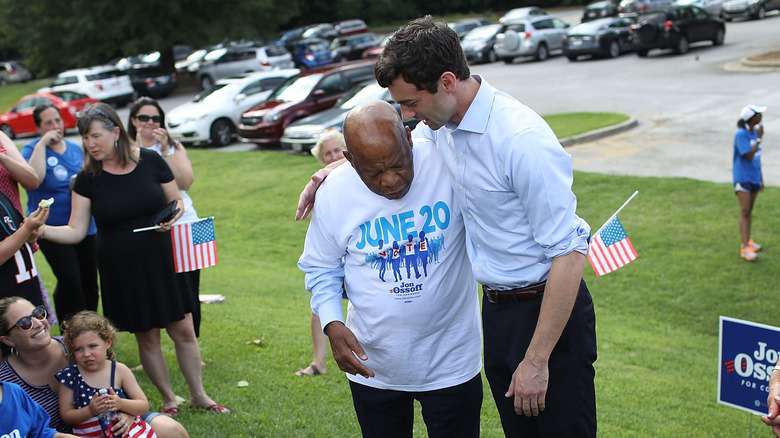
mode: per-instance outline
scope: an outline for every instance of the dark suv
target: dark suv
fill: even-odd
[[[278,143],[284,130],[291,122],[327,109],[333,107],[337,100],[347,92],[353,85],[373,78],[375,59],[369,60],[350,62],[306,71],[290,78],[274,89],[265,102],[261,103],[242,114],[238,130],[241,140],[259,143]]]
[[[725,33],[725,25],[723,20],[708,13],[699,7],[686,5],[674,5],[661,10],[651,11],[640,17],[636,24],[632,25],[630,29],[632,42],[638,56],[645,57],[650,49],[672,49],[679,54],[683,54],[688,51],[690,43],[705,41],[712,41],[713,45],[719,45],[723,44]]]
[[[365,50],[378,44],[380,39],[375,33],[361,33],[360,34],[338,37],[332,40],[329,47],[334,62],[341,62],[349,60],[355,60],[360,59],[362,54]]]

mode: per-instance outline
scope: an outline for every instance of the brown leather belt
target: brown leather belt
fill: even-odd
[[[524,287],[507,290],[498,290],[482,285],[485,298],[490,302],[496,304],[514,303],[532,300],[539,298],[543,295],[546,284],[546,281]]]

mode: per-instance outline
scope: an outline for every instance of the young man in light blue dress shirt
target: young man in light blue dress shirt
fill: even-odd
[[[591,297],[582,279],[590,226],[576,215],[576,199],[571,189],[573,177],[570,156],[564,151],[553,132],[540,116],[508,95],[490,87],[483,78],[471,75],[456,34],[444,23],[437,23],[430,16],[415,20],[398,30],[387,44],[376,66],[377,80],[401,106],[403,118],[421,120],[414,135],[433,140],[451,175],[452,188],[464,215],[468,239],[467,249],[475,278],[484,286],[483,319],[486,373],[507,436],[596,436],[596,419],[593,363],[596,359],[595,317]]]

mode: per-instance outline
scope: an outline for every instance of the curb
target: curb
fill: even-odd
[[[570,137],[561,139],[558,140],[563,147],[571,146],[575,144],[592,141],[612,135],[632,129],[638,125],[638,120],[631,116],[628,120],[619,124],[606,127]]]

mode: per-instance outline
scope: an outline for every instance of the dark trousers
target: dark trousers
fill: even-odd
[[[583,280],[580,286],[571,317],[549,359],[549,379],[545,410],[534,418],[516,414],[514,408],[514,398],[504,397],[511,383],[513,373],[524,357],[534,332],[539,315],[542,299],[513,303],[495,304],[483,299],[483,323],[485,358],[485,371],[501,420],[506,437],[596,437],[596,412],[593,362],[596,358],[595,312],[590,294]]]
[[[430,438],[465,438],[478,437],[480,430],[480,413],[483,396],[481,375],[478,373],[475,377],[465,383],[444,389],[420,392],[408,392],[373,388],[350,381],[353,403],[364,438],[404,438],[413,436],[414,408],[414,400],[418,400],[422,407],[422,414]]]
[[[60,322],[66,320],[69,316],[82,310],[89,310],[96,311],[98,303],[98,281],[95,234],[84,238],[80,243],[73,245],[61,244],[42,239],[37,242],[58,281],[53,293],[54,304]]]

